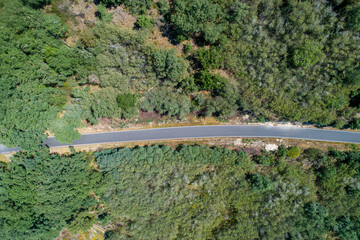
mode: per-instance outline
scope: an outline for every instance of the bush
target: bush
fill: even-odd
[[[173,84],[178,82],[183,79],[183,78],[186,73],[186,67],[184,63],[181,59],[176,56],[175,50],[159,50],[161,51],[154,52],[152,55],[152,64],[153,68],[156,73],[158,78],[163,80],[166,84],[173,85]]]
[[[139,111],[137,107],[138,101],[138,96],[133,94],[127,93],[123,94],[119,94],[116,99],[119,107],[122,109],[121,114],[122,118],[128,119],[133,117],[139,114]]]
[[[295,158],[299,156],[301,152],[300,148],[296,146],[297,147],[290,147],[288,150],[287,156],[293,158]]]
[[[164,0],[161,0],[156,3],[159,11],[160,13],[160,14],[164,15],[168,13],[170,9],[170,5],[168,1]]]
[[[254,174],[252,175],[251,175],[249,179],[250,179],[252,187],[254,191],[263,191],[272,190],[274,186],[273,185],[272,181],[266,176],[258,174]]]
[[[272,155],[268,154],[269,155],[263,154],[262,155],[258,155],[254,157],[254,161],[258,164],[266,166],[269,166],[274,163],[274,160]]]
[[[359,6],[349,11],[349,12],[346,19],[347,21],[347,27],[354,31],[360,31],[360,6]]]
[[[124,110],[128,110],[134,107],[136,107],[137,99],[136,95],[129,93],[123,93],[125,94],[121,94],[117,95],[116,101],[117,101],[119,107],[123,109]]]
[[[190,53],[193,49],[192,45],[188,42],[189,43],[184,44],[183,51],[185,54]]]
[[[198,91],[198,86],[196,84],[193,76],[190,76],[181,81],[179,85],[186,93],[190,93]]]
[[[50,0],[23,0],[21,1],[25,4],[23,5],[28,5],[32,7],[33,8],[41,8],[45,5],[50,3]]]
[[[322,52],[322,47],[321,43],[313,41],[307,40],[305,40],[304,44],[300,47],[294,51],[293,58],[293,62],[294,66],[298,67],[302,67],[306,69],[311,67],[324,58],[324,54]]]
[[[345,120],[341,119],[336,119],[333,125],[335,128],[341,129],[345,126],[347,122]]]
[[[153,27],[154,23],[155,22],[147,17],[149,16],[144,15],[140,15],[140,17],[139,15],[135,24],[135,28],[140,29],[151,29]]]
[[[123,3],[129,10],[132,14],[145,14],[148,9],[153,5],[153,1],[151,0],[99,0],[99,2],[103,4],[107,7],[115,7]]]
[[[349,72],[344,80],[345,83],[351,85],[358,85],[356,84],[360,83],[360,68],[357,68]]]
[[[117,101],[118,91],[113,88],[104,88],[100,90],[90,94],[86,94],[83,98],[76,102],[82,107],[82,119],[86,119],[89,123],[93,124],[97,124],[100,118],[120,118],[122,115],[122,110],[118,105]]]
[[[218,51],[213,47],[212,46],[209,50],[202,48],[197,52],[197,56],[196,56],[201,65],[204,70],[207,70],[211,68],[218,68],[220,67],[219,63],[223,60],[222,59]]]
[[[219,93],[225,87],[226,83],[226,79],[223,77],[217,74],[213,74],[206,71],[202,71],[198,73],[196,77],[196,83],[202,91],[203,90],[207,90],[211,91],[215,93]]]
[[[350,124],[351,125],[349,125],[351,129],[360,129],[360,118],[353,118],[353,119]]]
[[[161,89],[155,89],[146,93],[145,96],[145,100],[141,103],[141,108],[146,111],[151,111],[155,110],[161,114],[166,114],[171,117],[172,116],[184,117],[186,115],[190,113],[191,102],[187,96],[174,92],[167,88],[163,88]]]
[[[107,23],[109,23],[112,19],[112,14],[107,11],[105,6],[101,4],[100,3],[97,7],[97,10],[95,14],[99,19]]]

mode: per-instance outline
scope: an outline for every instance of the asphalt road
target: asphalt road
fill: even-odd
[[[216,126],[203,126],[183,127],[161,128],[157,128],[141,130],[135,130],[88,134],[83,134],[81,138],[75,141],[71,146],[106,143],[143,141],[154,140],[177,139],[202,138],[215,137],[261,137],[284,138],[290,138],[312,140],[321,141],[340,142],[360,144],[360,132],[341,131],[305,128],[278,126],[260,126],[238,125],[218,125]],[[52,137],[50,137],[44,142],[47,146],[52,147],[69,146],[69,144],[62,144],[60,143]],[[20,150],[16,148],[8,148],[0,144],[0,153],[7,153]]]

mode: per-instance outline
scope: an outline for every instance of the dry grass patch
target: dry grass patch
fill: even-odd
[[[11,158],[12,154],[0,154],[0,162],[5,162],[6,163],[10,162],[10,156]]]

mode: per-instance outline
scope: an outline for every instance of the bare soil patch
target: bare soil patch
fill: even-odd
[[[125,10],[124,7],[124,5],[119,5],[121,6],[117,6],[117,7],[110,10],[108,12],[113,14],[112,17],[112,23],[122,28],[128,28],[132,29],[133,28],[136,21],[136,18]]]

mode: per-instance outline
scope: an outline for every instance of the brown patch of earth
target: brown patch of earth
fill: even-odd
[[[140,110],[139,118],[144,121],[155,121],[161,119],[161,114],[158,113],[154,111],[149,112],[141,111]]]
[[[163,49],[163,48],[171,50],[174,49],[176,53],[177,56],[181,56],[182,54],[183,44],[181,43],[177,45],[174,45],[170,43],[167,37],[163,36],[163,34],[160,30],[159,26],[155,26],[151,33],[149,38],[148,41],[149,42],[153,44],[159,48]]]
[[[108,11],[110,13],[112,13],[112,23],[122,28],[128,28],[132,29],[133,28],[136,21],[136,18],[125,10],[124,7],[124,5],[121,5]]]
[[[90,93],[92,93],[100,90],[102,88],[100,86],[96,85],[88,85],[90,88]]]
[[[213,71],[214,73],[219,75],[227,79],[231,79],[232,75],[232,74],[222,69],[214,69]]]
[[[70,32],[70,36],[66,39],[66,43],[69,45],[75,45],[79,38],[78,35],[94,25],[97,20],[95,14],[97,10],[97,8],[93,1],[86,2],[83,0],[76,0],[78,1],[73,1],[71,5],[69,6],[67,10],[69,13],[73,18],[69,18],[68,24]]]
[[[104,236],[105,230],[102,226],[94,224],[89,230],[85,231],[75,234],[70,233],[67,229],[64,230],[59,233],[59,235],[53,240],[90,240],[88,239],[97,240],[104,240]]]

